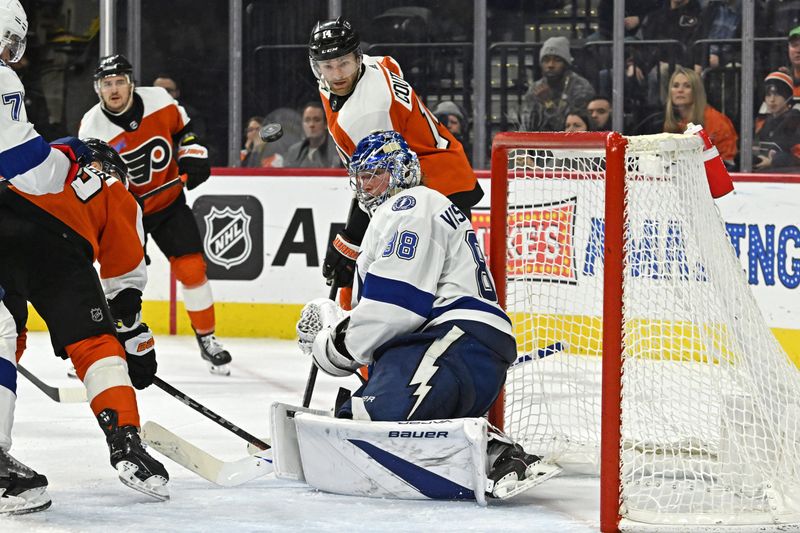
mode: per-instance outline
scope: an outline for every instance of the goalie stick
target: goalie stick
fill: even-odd
[[[45,383],[20,364],[17,364],[17,370],[31,382],[35,386],[50,398],[55,401],[61,403],[80,403],[87,402],[88,398],[86,390],[84,386],[76,387],[54,387]]]
[[[244,440],[254,445],[263,450],[270,450],[270,445],[266,443],[235,425],[177,389],[157,376],[154,376],[153,383],[158,387],[191,408],[202,414],[219,425],[230,431]]]
[[[170,459],[207,480],[224,487],[237,486],[249,481],[273,472],[272,455],[271,450],[260,450],[255,453],[244,458],[232,461],[224,461],[217,458],[182,438],[155,422],[149,421],[142,426],[141,435],[143,440],[151,447]]]
[[[303,397],[302,406],[305,407],[309,407],[313,393],[317,376],[318,369],[312,357],[311,367],[309,372]],[[330,300],[335,301],[336,299],[338,288],[335,283],[333,283],[330,290],[329,297]]]
[[[536,354],[530,353],[519,356],[511,366],[512,368],[518,365],[531,361],[545,358],[546,357],[565,350],[569,347],[566,342],[559,341],[537,350]]]

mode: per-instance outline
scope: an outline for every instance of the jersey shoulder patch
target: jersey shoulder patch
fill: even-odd
[[[391,206],[392,211],[402,211],[411,209],[416,206],[417,201],[415,197],[411,195],[406,194],[402,194],[393,201],[392,208]]]

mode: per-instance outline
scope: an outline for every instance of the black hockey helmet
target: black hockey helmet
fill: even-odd
[[[101,58],[94,74],[94,78],[96,81],[108,76],[121,75],[127,75],[130,79],[132,78],[133,68],[132,64],[121,54],[116,54]]]
[[[127,181],[128,169],[127,165],[118,152],[107,143],[101,140],[94,138],[87,138],[82,140],[92,153],[92,160],[100,163],[103,171],[116,177],[125,184]]]
[[[340,17],[334,20],[319,21],[312,30],[309,43],[309,58],[315,61],[323,61],[340,57],[358,50],[360,46],[360,37],[347,20]]]

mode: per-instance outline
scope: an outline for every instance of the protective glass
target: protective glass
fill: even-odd
[[[26,37],[13,34],[9,31],[7,31],[0,40],[0,49],[7,49],[9,52],[9,63],[16,63],[23,57],[26,47]]]

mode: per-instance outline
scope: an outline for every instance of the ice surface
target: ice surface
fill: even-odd
[[[110,465],[103,436],[87,404],[56,404],[20,375],[13,450],[15,456],[48,477],[53,506],[45,512],[0,519],[0,532],[166,532],[291,531],[370,532],[377,531],[580,532],[597,531],[599,519],[598,480],[592,477],[567,477],[554,479],[515,499],[504,502],[491,502],[487,509],[468,502],[402,501],[341,496],[321,493],[302,484],[265,477],[234,488],[219,488],[154,452],[171,473],[171,501],[159,503],[122,485]],[[311,360],[301,354],[294,342],[265,339],[221,339],[234,357],[231,377],[212,376],[201,359],[194,338],[161,336],[156,337],[160,377],[252,434],[261,437],[268,436],[267,410],[273,401],[300,404]],[[246,443],[154,386],[138,393],[142,421],[154,420],[224,460],[233,460],[246,455]],[[22,364],[53,386],[79,385],[66,377],[67,363],[53,356],[47,334],[32,332]],[[338,386],[357,387],[356,379],[336,379],[320,374],[311,407],[331,408]]]

